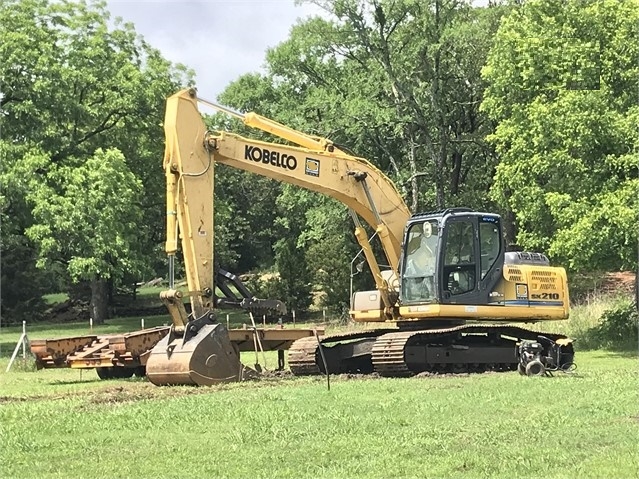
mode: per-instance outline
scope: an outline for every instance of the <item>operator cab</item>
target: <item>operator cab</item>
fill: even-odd
[[[488,304],[489,295],[495,285],[501,279],[504,260],[504,250],[500,217],[495,214],[477,212],[463,208],[455,208],[437,212],[414,215],[406,226],[400,274],[401,279],[400,302],[404,305],[429,303],[474,304]]]

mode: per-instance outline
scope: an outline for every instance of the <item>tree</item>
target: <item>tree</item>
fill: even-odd
[[[637,263],[639,185],[636,153],[639,143],[636,130],[639,119],[639,93],[637,89],[639,74],[639,48],[636,41],[636,26],[639,19],[638,1],[603,0],[598,2],[537,0],[516,9],[502,22],[483,74],[489,84],[482,108],[499,124],[491,138],[501,159],[492,190],[493,198],[516,214],[519,229],[518,242],[526,248],[544,250],[573,270],[633,268]]]
[[[312,302],[311,293],[313,287],[311,274],[303,245],[299,242],[299,238],[306,226],[306,214],[314,203],[318,195],[312,192],[301,190],[291,185],[283,185],[282,193],[276,200],[278,216],[275,226],[277,240],[274,245],[275,263],[280,279],[281,289],[281,299],[288,303],[290,308],[300,311],[306,310]]]
[[[44,181],[39,178],[31,181],[27,200],[33,204],[34,225],[27,229],[26,234],[39,248],[38,266],[44,268],[57,261],[63,261],[72,280],[90,280],[92,294],[91,307],[91,317],[95,323],[102,323],[107,316],[107,280],[120,277],[126,272],[138,275],[144,268],[144,263],[138,254],[139,232],[142,215],[139,196],[142,189],[141,181],[129,170],[124,157],[118,150],[99,150],[83,164],[72,167],[56,167],[49,170]],[[49,158],[42,156],[24,159],[26,163],[47,163]]]
[[[215,252],[216,262],[223,267],[243,272],[272,268],[274,261],[272,248],[276,240],[273,226],[276,216],[275,200],[283,187],[278,182],[262,176],[240,171],[224,165],[216,165],[214,201]],[[258,76],[248,75],[241,78],[242,87],[228,88],[221,96],[222,103],[244,111],[252,111],[251,105],[244,103],[250,97],[245,92],[252,92],[253,98],[257,98],[256,94],[260,80]],[[211,131],[232,131],[254,138],[262,138],[266,141],[274,141],[271,137],[246,127],[240,122],[224,114],[206,115],[205,122]]]
[[[111,24],[104,2],[83,2],[36,0],[9,0],[0,5],[0,88],[2,95],[0,102],[0,151],[2,155],[1,191],[3,281],[20,273],[5,275],[4,268],[13,264],[14,245],[21,244],[33,253],[27,256],[36,259],[35,246],[23,233],[35,223],[26,198],[28,182],[25,171],[36,181],[46,181],[59,171],[82,166],[101,148],[115,147],[125,156],[129,169],[142,183],[135,208],[142,208],[143,217],[138,224],[137,256],[145,255],[148,265],[157,266],[162,239],[164,192],[163,175],[160,167],[163,149],[161,124],[165,98],[181,86],[190,83],[191,73],[182,67],[172,65],[138,36],[130,24],[123,24],[118,20]],[[36,169],[25,170],[24,159],[28,156],[41,158]],[[50,185],[59,196],[64,190],[64,185]],[[39,295],[42,291],[33,289],[33,295]],[[58,237],[57,242],[65,242],[65,237]]]
[[[420,2],[409,0],[377,1],[330,0],[313,2],[325,8],[329,18],[310,18],[295,25],[286,41],[267,52],[266,73],[244,75],[230,85],[220,97],[221,102],[243,111],[255,111],[302,131],[331,139],[341,147],[369,160],[394,180],[415,211],[445,206],[470,205],[481,208],[492,203],[485,197],[497,159],[482,137],[491,127],[485,115],[478,110],[483,90],[480,71],[503,8],[472,9],[467,2],[446,0]],[[306,222],[299,229],[299,239],[286,237],[287,248],[278,250],[296,264],[308,268],[313,285],[325,289],[327,306],[348,300],[348,265],[358,248],[352,240],[352,225],[345,207],[319,198],[307,203],[307,193],[286,188],[281,191],[259,189],[264,202],[272,202],[277,195],[279,205],[284,194],[296,201],[287,200],[288,208],[281,210],[283,223],[298,224],[302,215]],[[305,211],[295,208],[296,203],[309,205]],[[245,217],[244,210],[240,206],[238,216]],[[251,130],[250,137],[262,136]]]
[[[397,183],[407,188],[407,201],[413,211],[466,204],[481,208],[487,201],[476,193],[487,189],[496,159],[483,139],[490,126],[479,109],[483,91],[480,70],[489,48],[492,34],[496,28],[502,8],[471,8],[469,2],[460,0],[398,1],[317,0],[312,2],[324,8],[335,19],[331,21],[316,19],[297,25],[287,42],[269,53],[269,64],[274,74],[285,78],[307,97],[306,107],[315,106],[311,118],[321,117],[323,123],[333,122],[334,130],[347,133],[342,137],[349,145],[363,143],[368,146],[358,151],[390,174]]]
[[[343,205],[330,198],[317,195],[314,203],[306,212],[306,222],[305,227],[298,240],[298,246],[306,252],[305,257],[315,290],[321,292],[317,305],[326,307],[338,314],[344,313],[350,303],[349,294],[349,286],[350,276],[349,265],[351,260],[357,253],[360,247],[357,243],[353,233],[354,228],[352,221]],[[358,285],[362,282],[357,278]]]

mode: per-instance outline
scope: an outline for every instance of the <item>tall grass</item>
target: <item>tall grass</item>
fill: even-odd
[[[604,347],[618,347],[623,349],[634,344],[632,341],[617,343],[613,340],[612,342],[601,336],[601,332],[602,322],[605,318],[607,312],[619,310],[627,310],[631,307],[632,301],[629,297],[622,296],[600,295],[589,295],[583,303],[572,308],[570,318],[566,325],[566,333],[577,341],[576,346],[578,349],[585,350],[598,349]],[[628,321],[633,320],[629,317]]]

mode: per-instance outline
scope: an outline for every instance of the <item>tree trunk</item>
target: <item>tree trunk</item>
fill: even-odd
[[[452,168],[450,180],[450,192],[452,197],[455,198],[459,192],[459,188],[461,176],[462,158],[462,154],[455,150],[452,154]]]
[[[503,230],[505,241],[507,247],[511,246],[516,245],[517,237],[517,226],[515,214],[509,209],[504,212],[502,216],[503,221],[502,222]]]
[[[638,249],[638,260],[636,272],[635,277],[635,307],[639,312],[639,246]]]
[[[414,214],[419,212],[419,195],[417,173],[417,166],[415,150],[416,150],[416,145],[412,134],[410,134],[409,139],[410,149],[409,160],[409,164],[411,175],[411,203],[410,208],[412,213]]]
[[[94,277],[91,281],[91,291],[90,314],[94,324],[103,324],[108,317],[108,283],[106,280],[99,277]]]

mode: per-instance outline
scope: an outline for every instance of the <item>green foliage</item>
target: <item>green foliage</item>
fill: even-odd
[[[216,261],[226,268],[241,271],[251,271],[259,268],[268,269],[274,262],[272,248],[277,238],[274,226],[277,213],[275,199],[282,186],[273,180],[219,165],[216,170],[215,187],[215,248]]]
[[[618,349],[636,351],[639,344],[639,314],[636,304],[626,303],[615,308],[605,311],[601,318],[601,323],[593,332],[594,338],[599,341],[600,345],[605,348],[612,349]]]
[[[292,29],[289,39],[268,52],[267,59],[273,82],[286,98],[276,109],[288,122],[307,131],[330,137],[337,143],[346,145],[378,166],[403,188],[413,210],[472,204],[480,208],[487,201],[475,193],[488,187],[495,158],[483,138],[490,126],[478,109],[483,91],[480,71],[503,8],[494,7],[489,9],[471,8],[466,2],[424,1],[373,1],[336,0],[320,2],[330,19],[313,18],[300,23]]]
[[[483,74],[489,83],[482,108],[499,124],[491,138],[501,159],[491,194],[504,208],[515,213],[519,228],[518,242],[526,248],[544,250],[572,270],[615,269],[633,269],[637,263],[639,184],[636,152],[639,147],[636,126],[639,119],[639,99],[636,82],[639,77],[639,48],[636,40],[639,5],[636,1],[605,0],[596,2],[539,0],[515,9],[502,22]]]
[[[241,111],[255,111],[304,132],[329,138],[343,149],[369,160],[392,178],[414,209],[431,209],[437,206],[471,206],[490,209],[491,201],[482,194],[488,188],[497,158],[483,139],[491,126],[485,115],[478,110],[484,86],[479,74],[504,8],[471,8],[466,2],[365,1],[320,1],[327,15],[298,22],[286,41],[268,51],[265,74],[245,74],[229,85],[218,100]],[[240,270],[249,267],[271,268],[271,263],[259,255],[268,250],[261,238],[270,235],[280,277],[271,284],[290,296],[297,287],[283,287],[294,275],[279,268],[298,267],[295,281],[307,296],[307,283],[322,292],[322,305],[338,311],[348,306],[349,263],[359,249],[352,237],[353,226],[344,207],[314,194],[312,203],[306,201],[308,194],[257,182],[250,176],[252,192],[239,198],[236,192],[246,188],[241,181],[219,168],[223,192],[216,196],[223,203],[216,215],[216,234],[224,235],[218,257],[236,256]],[[273,138],[224,119],[214,118],[215,125],[271,142]],[[236,235],[227,235],[221,222],[235,221]],[[276,221],[267,207],[277,200],[280,218]],[[249,231],[255,247],[244,241]],[[363,283],[363,274],[354,280]]]
[[[543,328],[553,332],[564,334],[575,340],[575,348],[579,355],[582,351],[606,349],[613,351],[625,350],[627,345],[622,342],[612,343],[604,339],[599,332],[604,328],[603,323],[607,311],[624,310],[628,308],[631,302],[627,296],[615,295],[591,292],[591,294],[582,299],[579,303],[571,305],[570,320],[557,322]],[[539,328],[536,324],[533,328]]]
[[[65,302],[69,299],[69,295],[65,293],[51,293],[44,295],[42,299],[44,300],[47,305],[53,305]]]
[[[476,8],[466,1],[430,0],[320,0],[326,16],[299,21],[285,41],[267,52],[265,71],[241,76],[220,95],[221,102],[243,111],[252,110],[308,133],[326,137],[368,159],[392,178],[414,211],[447,206],[464,206],[492,210],[498,204],[508,224],[516,219],[521,246],[546,252],[574,271],[634,268],[637,263],[639,184],[636,156],[639,115],[637,23],[639,9],[636,0],[500,2],[505,5]],[[161,126],[165,97],[192,80],[185,67],[172,65],[137,35],[132,25],[110,20],[105,2],[10,0],[0,4],[0,131],[0,201],[3,313],[38,312],[42,293],[99,272],[119,282],[132,283],[147,271],[163,275],[164,178],[158,165],[162,155]],[[322,290],[322,305],[338,311],[348,303],[349,263],[359,249],[352,237],[352,226],[342,205],[274,181],[227,168],[217,168],[215,212],[216,263],[239,272],[277,269],[275,277],[263,288],[301,311],[310,305],[312,291]],[[212,128],[228,129],[273,142],[273,138],[217,115],[206,120]],[[94,156],[114,147],[123,154],[109,169],[98,165]],[[37,258],[48,270],[40,273],[33,266]],[[97,194],[81,194],[90,184]]]
[[[298,238],[306,225],[305,214],[317,198],[317,194],[295,188],[290,185],[285,185],[282,193],[277,200],[277,207],[280,214],[276,224],[279,239],[274,243],[275,261],[280,280],[280,295],[276,298],[284,301],[290,309],[295,309],[299,311],[305,311],[311,304],[312,277],[309,268],[304,248],[298,242]]]
[[[159,166],[162,155],[161,130],[165,98],[180,86],[190,82],[191,74],[184,67],[172,65],[138,35],[131,24],[111,22],[104,2],[85,2],[37,0],[9,0],[0,4],[0,110],[0,157],[2,164],[0,175],[0,213],[3,227],[1,238],[3,265],[3,279],[18,276],[20,271],[4,273],[4,268],[16,263],[12,258],[15,243],[30,248],[32,258],[36,258],[35,247],[25,236],[25,231],[33,226],[32,237],[39,237],[40,258],[58,256],[77,278],[106,267],[103,258],[86,256],[86,247],[75,245],[65,246],[66,238],[53,233],[66,234],[71,228],[53,224],[57,219],[39,212],[36,226],[27,196],[31,185],[43,182],[58,199],[62,196],[66,180],[60,176],[86,164],[98,149],[117,148],[126,158],[128,168],[140,182],[133,183],[139,191],[141,182],[145,189],[134,194],[137,204],[128,206],[132,210],[139,210],[136,249],[128,253],[132,257],[146,256],[146,262],[154,267],[158,265],[159,247],[162,241],[164,180]],[[18,303],[42,296],[39,288],[23,290],[20,298],[10,298]],[[112,238],[96,238],[96,234],[106,233],[106,226],[90,232],[86,240],[104,244]],[[76,191],[72,197],[86,206],[92,201]],[[79,247],[85,251],[78,258],[64,257],[65,252],[77,251]],[[114,245],[120,256],[127,245]],[[118,267],[129,268],[127,262],[117,261]],[[110,271],[121,278],[126,271]],[[103,246],[95,245],[96,251],[104,250]],[[121,215],[122,211],[113,211],[114,216]],[[47,200],[41,197],[37,201],[42,204]],[[105,202],[95,207],[109,207]],[[3,290],[10,290],[3,281]]]
[[[72,167],[57,167],[49,170],[44,182],[39,178],[31,183],[27,199],[33,206],[34,224],[26,230],[26,235],[39,246],[38,266],[44,268],[56,261],[64,261],[72,280],[89,280],[95,277],[108,278],[117,278],[125,272],[142,273],[143,260],[134,253],[141,251],[137,244],[142,211],[139,206],[142,189],[142,184],[129,169],[122,154],[116,150],[98,150],[85,163]]]
[[[306,213],[306,228],[300,237],[298,242],[306,251],[306,261],[311,272],[313,284],[316,290],[322,293],[319,298],[318,306],[325,307],[335,313],[340,314],[347,310],[350,303],[349,294],[349,282],[350,278],[349,263],[359,248],[354,238],[352,222],[344,206],[327,197],[319,197],[314,205]]]
[[[11,253],[7,254],[3,250],[2,265],[0,272],[2,284],[2,295],[0,299],[0,312],[3,324],[10,323],[18,323],[24,320],[31,322],[38,319],[42,316],[45,306],[42,296],[47,290],[47,286],[40,271],[36,269],[33,248],[29,245],[24,245],[14,241],[11,246]]]

